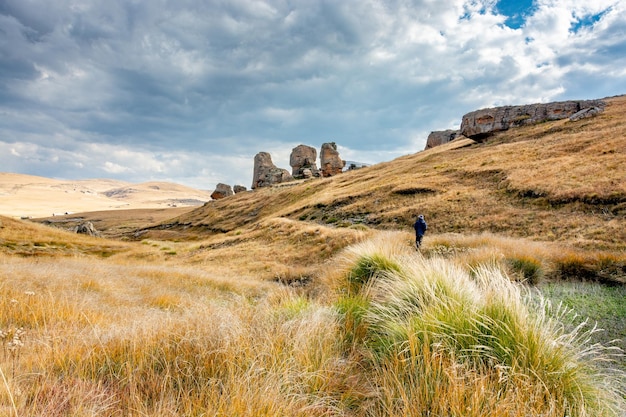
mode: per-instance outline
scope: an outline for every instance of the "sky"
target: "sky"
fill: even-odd
[[[324,142],[336,142],[342,159],[373,164],[423,150],[430,131],[458,129],[463,114],[486,107],[578,99],[594,99],[626,93],[626,0],[182,0],[0,0],[0,172],[12,172],[64,179],[112,178],[131,182],[170,181],[209,191],[218,183],[251,187],[255,154],[269,151],[276,166],[290,170],[289,156],[293,148],[302,143],[319,149]]]

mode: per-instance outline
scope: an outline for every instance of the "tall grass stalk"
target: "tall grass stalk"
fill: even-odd
[[[16,417],[19,415],[11,388],[3,370],[1,364],[0,366],[0,375],[2,378],[3,384],[5,388],[10,401],[13,412]]]

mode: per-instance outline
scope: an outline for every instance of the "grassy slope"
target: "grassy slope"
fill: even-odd
[[[626,182],[624,178],[626,167],[626,97],[610,98],[606,112],[598,117],[577,122],[555,121],[499,133],[483,144],[473,144],[469,140],[418,153],[332,178],[262,189],[207,203],[202,207],[168,222],[171,235],[178,238],[228,232],[273,217],[283,217],[320,224],[345,225],[360,223],[377,228],[410,230],[416,213],[424,213],[429,221],[430,233],[473,233],[488,231],[504,235],[530,238],[535,240],[564,242],[583,248],[626,250]]]
[[[250,266],[264,278],[282,274],[286,269],[293,275],[309,275],[346,245],[357,241],[375,229],[404,229],[410,242],[411,226],[417,213],[424,213],[430,226],[424,249],[431,252],[457,245],[459,250],[495,247],[522,268],[540,263],[542,276],[567,278],[573,276],[626,283],[626,183],[623,178],[626,171],[626,97],[609,98],[606,112],[598,117],[577,122],[557,121],[502,132],[479,144],[469,139],[458,140],[446,145],[331,178],[295,182],[239,194],[219,201],[212,201],[199,208],[128,236],[134,238],[175,241],[198,241],[197,250],[178,253],[188,261],[200,264],[216,260],[242,272]],[[484,233],[512,239],[508,244],[488,238],[459,243],[455,235],[479,235]],[[540,243],[541,250],[530,248],[530,240]]]

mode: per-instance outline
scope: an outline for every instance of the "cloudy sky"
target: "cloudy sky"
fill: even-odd
[[[301,143],[319,148],[323,142],[337,142],[343,160],[376,163],[423,150],[429,131],[458,127],[463,114],[483,107],[574,99],[591,99],[626,93],[626,0],[105,0],[0,0],[0,170],[65,179],[110,178],[139,182],[153,180],[170,181],[210,190],[219,182],[251,186],[254,154],[269,151],[276,165],[289,169],[290,150]]]

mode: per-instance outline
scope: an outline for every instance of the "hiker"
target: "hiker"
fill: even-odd
[[[423,236],[425,233],[427,229],[427,225],[425,221],[424,216],[420,214],[414,224],[414,227],[416,235],[416,249],[420,249],[421,244]]]

